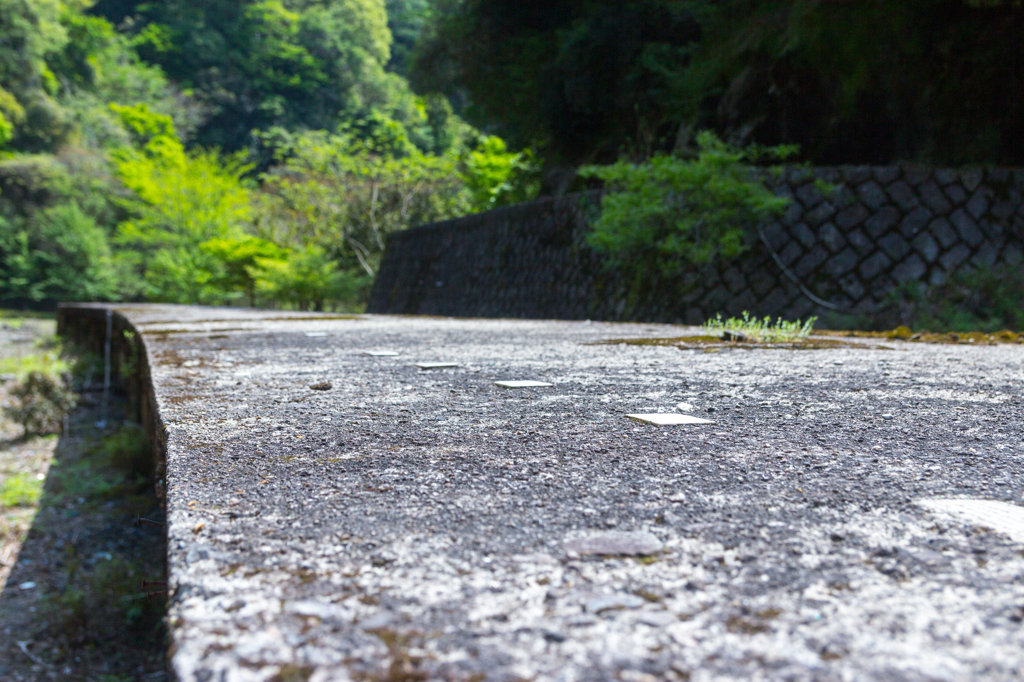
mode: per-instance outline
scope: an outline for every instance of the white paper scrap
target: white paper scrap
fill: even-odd
[[[930,511],[951,514],[973,525],[986,527],[1006,535],[1016,542],[1024,542],[1024,507],[1001,501],[973,499],[924,499],[916,501],[918,505]]]
[[[551,387],[553,384],[546,382],[530,380],[506,380],[504,381],[496,381],[493,383],[497,386],[505,388],[519,388],[542,387]]]
[[[400,354],[398,352],[386,350],[368,350],[363,352],[364,355],[375,357],[390,357],[397,356]]]
[[[423,362],[415,363],[415,366],[421,369],[433,369],[448,368],[459,367],[458,363],[452,362],[445,362]]]
[[[656,425],[706,424],[712,424],[715,422],[708,420],[699,418],[688,415],[672,413],[665,413],[663,414],[655,413],[653,414],[628,414],[627,416],[632,419],[639,422]]]

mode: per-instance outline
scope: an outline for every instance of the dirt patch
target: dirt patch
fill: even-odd
[[[602,341],[590,345],[614,345],[621,344],[639,346],[666,346],[684,349],[702,349],[710,352],[724,348],[759,349],[814,350],[841,348],[867,348],[888,350],[892,347],[858,341],[847,341],[836,338],[820,338],[816,336],[788,342],[761,342],[741,340],[726,340],[719,336],[705,335],[693,335],[667,338],[625,338]]]

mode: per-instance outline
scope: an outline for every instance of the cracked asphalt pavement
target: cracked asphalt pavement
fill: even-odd
[[[611,339],[676,337],[688,330],[668,325],[301,314],[157,306],[117,307],[144,336],[167,441],[171,663],[176,679],[189,681],[336,680],[1007,680],[1024,678],[1024,536],[1010,527],[1023,495],[1024,346],[918,345],[874,340],[828,350],[724,349],[714,353],[660,346],[594,343]],[[1010,526],[993,527],[922,506],[936,497],[1009,502]],[[627,413],[674,412],[681,401],[714,424],[657,427],[634,422]],[[539,380],[552,387],[506,389],[493,385],[498,380]],[[455,368],[419,370],[420,361],[455,361]],[[369,356],[367,350],[393,350],[397,356]]]

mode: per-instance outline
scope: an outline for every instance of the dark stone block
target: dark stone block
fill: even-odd
[[[891,166],[884,166],[882,167],[874,167],[872,170],[876,180],[883,185],[887,185],[895,180],[900,176],[901,170],[899,167]]]
[[[861,229],[856,229],[846,234],[846,238],[850,245],[854,247],[861,256],[865,256],[875,249],[875,245]]]
[[[763,298],[758,306],[759,310],[765,315],[777,316],[782,314],[782,311],[789,305],[789,298],[783,288],[777,287],[771,291],[768,295]]]
[[[781,219],[781,221],[784,225],[791,226],[799,222],[804,214],[806,209],[798,202],[793,201],[786,210]]]
[[[1012,242],[1005,245],[1001,255],[1001,260],[1011,266],[1017,266],[1024,262],[1024,249],[1021,244]]]
[[[981,184],[983,180],[983,171],[980,169],[968,169],[960,172],[961,183],[969,193],[974,192]]]
[[[971,258],[970,263],[976,266],[992,266],[996,263],[999,253],[999,249],[998,245],[994,244],[990,241],[986,240]]]
[[[866,280],[871,280],[891,265],[892,261],[885,253],[878,251],[871,256],[864,260],[859,268],[859,272],[862,278]]]
[[[902,283],[908,281],[913,281],[921,279],[927,272],[928,268],[924,261],[916,254],[912,254],[905,260],[892,269],[891,274],[892,278],[898,283]]]
[[[855,268],[860,260],[859,256],[852,248],[848,248],[843,251],[829,260],[826,264],[824,269],[830,275],[834,277],[841,277]]]
[[[950,221],[963,241],[974,248],[980,245],[984,238],[983,234],[973,219],[963,209],[959,209],[950,216]]]
[[[933,171],[929,168],[917,166],[912,166],[904,169],[903,176],[907,183],[915,187],[923,184],[927,182],[931,179]]]
[[[827,223],[818,229],[818,235],[819,239],[832,253],[836,253],[842,249],[846,244],[846,240],[836,226],[831,223]]]
[[[860,280],[856,275],[850,274],[839,279],[839,284],[843,292],[849,297],[851,301],[859,301],[865,295],[866,290]]]
[[[828,166],[823,166],[815,169],[814,173],[816,178],[826,183],[834,185],[841,183],[843,179],[841,171],[839,168]]]
[[[1003,200],[1001,201],[997,201],[991,206],[990,213],[992,217],[999,221],[1006,221],[1012,216],[1018,204],[1019,203],[1008,200]]]
[[[773,222],[763,227],[763,231],[766,238],[772,249],[777,251],[790,241],[791,238],[789,232],[778,222]]]
[[[987,172],[987,181],[992,184],[1001,185],[1005,185],[1011,183],[1011,172],[1009,169],[1001,168],[990,168]]]
[[[812,208],[822,202],[824,198],[819,190],[814,183],[809,183],[800,187],[795,191],[795,195],[800,202],[808,209]]]
[[[762,298],[777,285],[777,278],[769,273],[777,270],[777,266],[773,263],[770,264],[766,263],[763,268],[753,273],[749,273],[748,278],[750,289],[758,298]],[[767,271],[769,267],[772,271]]]
[[[907,241],[899,234],[895,232],[891,232],[878,240],[879,247],[894,261],[898,261],[904,258],[910,252],[911,248]]]
[[[851,185],[857,185],[867,181],[871,178],[871,171],[870,167],[864,166],[844,166],[840,169],[844,181]]]
[[[805,214],[805,221],[810,225],[816,227],[835,215],[837,209],[830,201],[823,201],[816,207]]]
[[[910,238],[921,232],[932,218],[931,212],[923,206],[919,206],[906,215],[900,224],[900,232],[905,238]]]
[[[825,248],[820,245],[816,245],[813,249],[806,254],[796,264],[793,269],[796,276],[802,278],[806,277],[821,265],[828,259],[829,254]]]
[[[954,244],[959,238],[954,228],[946,218],[938,218],[929,225],[929,231],[938,241],[943,249],[948,248]]]
[[[961,184],[953,184],[945,187],[945,193],[946,195],[954,205],[960,205],[965,201],[968,195],[966,191]]]
[[[949,169],[937,169],[933,176],[936,182],[943,186],[949,185],[959,179],[956,171]]]
[[[799,223],[792,228],[791,233],[805,248],[810,248],[816,243],[817,238],[814,232],[804,223]]]
[[[883,189],[877,183],[868,181],[857,188],[857,194],[865,205],[873,211],[876,211],[888,202],[888,198]]]
[[[920,202],[915,192],[906,182],[899,180],[888,186],[887,191],[890,198],[904,211],[908,211],[918,206]]]
[[[734,266],[727,269],[722,276],[724,283],[731,293],[736,294],[747,289],[747,280],[740,268]]]
[[[781,252],[777,252],[784,265],[789,266],[805,252],[796,241],[791,241]]]
[[[917,252],[923,258],[926,263],[934,263],[940,252],[940,248],[934,237],[930,234],[926,232],[918,235],[912,242],[912,245]]]
[[[989,206],[988,196],[990,192],[985,188],[981,188],[975,192],[965,206],[968,213],[976,219],[980,219],[988,210]]]
[[[899,211],[894,206],[885,206],[865,221],[864,226],[867,233],[871,238],[876,239],[888,231],[896,224],[900,217]]]
[[[938,214],[943,214],[951,210],[952,206],[940,188],[935,182],[930,181],[922,184],[918,191],[921,198],[925,205],[929,207],[932,211]]]
[[[869,215],[867,208],[863,204],[857,203],[846,208],[837,215],[835,221],[837,227],[844,231],[846,231],[862,223]]]
[[[971,253],[970,249],[964,244],[958,244],[941,256],[939,261],[943,268],[949,272],[954,271],[970,257]]]

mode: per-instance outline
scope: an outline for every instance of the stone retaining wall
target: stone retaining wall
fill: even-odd
[[[910,167],[844,167],[805,169],[791,168],[768,180],[777,194],[792,197],[793,203],[781,219],[749,233],[748,250],[736,259],[688,269],[680,275],[668,277],[653,273],[643,282],[628,281],[622,274],[603,268],[601,258],[585,242],[590,222],[597,214],[601,194],[594,192],[541,200],[391,234],[368,308],[369,312],[457,316],[632,320],[698,323],[719,312],[732,316],[741,312],[790,318],[870,313],[898,286],[910,282],[938,284],[962,268],[1021,263],[1024,250],[1024,170],[988,169],[951,170]]]

